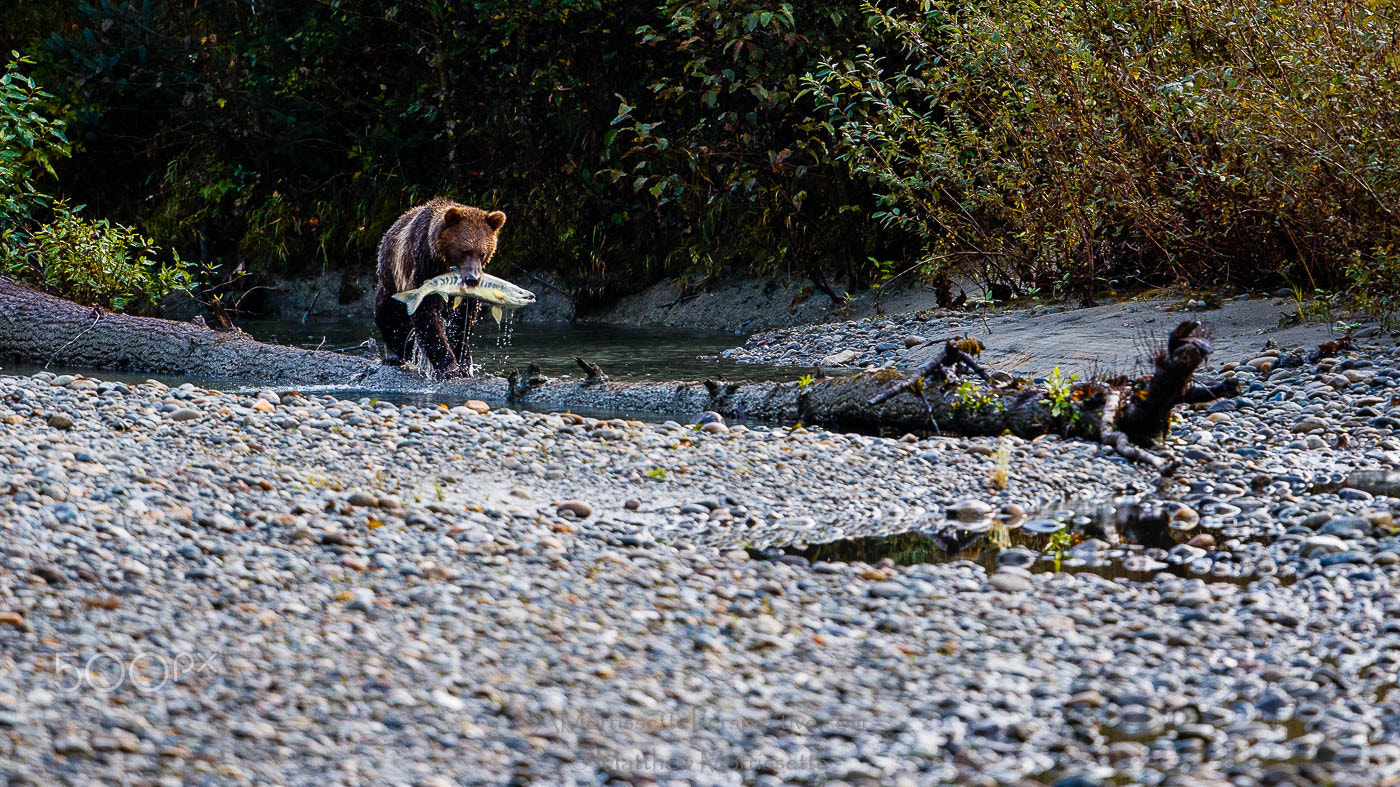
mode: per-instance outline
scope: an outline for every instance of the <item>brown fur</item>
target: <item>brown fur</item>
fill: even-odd
[[[486,211],[442,198],[438,198],[407,211],[397,219],[382,239],[378,249],[378,292],[375,318],[388,347],[388,362],[400,362],[415,345],[424,350],[439,377],[463,373],[458,361],[469,365],[470,358],[465,339],[477,304],[473,301],[466,312],[449,311],[457,341],[464,349],[462,359],[457,359],[448,343],[441,316],[443,304],[440,298],[431,298],[412,318],[392,295],[419,287],[426,280],[457,269],[467,278],[479,275],[496,250],[498,234],[507,217],[500,211]]]
[[[502,211],[486,211],[443,198],[436,199],[411,209],[399,217],[381,241],[378,252],[381,278],[392,282],[398,292],[413,289],[424,280],[456,266],[453,258],[463,251],[479,255],[482,267],[488,262],[496,250],[498,233],[507,218]],[[421,260],[415,252],[421,253],[422,247],[413,247],[425,239],[432,261],[441,263],[442,270],[417,279]],[[415,221],[425,212],[429,214],[427,225],[419,232],[413,232]]]

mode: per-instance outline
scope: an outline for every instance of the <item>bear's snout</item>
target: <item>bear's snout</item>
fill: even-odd
[[[482,265],[478,262],[465,264],[458,268],[458,273],[462,286],[469,287],[474,287],[479,284],[482,271]]]

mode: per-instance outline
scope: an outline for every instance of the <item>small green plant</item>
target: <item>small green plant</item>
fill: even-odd
[[[811,385],[814,380],[813,376],[809,374],[800,377],[797,382],[800,390],[804,390]]]
[[[1073,411],[1073,382],[1078,379],[1078,374],[1072,374],[1067,377],[1062,375],[1060,368],[1056,365],[1046,380],[1045,387],[1047,396],[1040,402],[1049,408],[1052,416],[1058,419],[1071,415]]]
[[[1333,322],[1332,315],[1333,305],[1336,295],[1319,288],[1314,290],[1312,299],[1307,308],[1307,314],[1311,319],[1329,323]]]
[[[998,520],[992,524],[987,534],[987,541],[998,549],[1006,549],[1010,547],[1012,543],[1008,526],[1005,522]]]
[[[1055,570],[1060,571],[1063,556],[1066,550],[1076,542],[1076,536],[1067,529],[1063,529],[1052,534],[1048,538],[1045,551],[1053,557]]]
[[[976,412],[999,403],[993,394],[982,389],[970,380],[964,380],[955,390],[954,394],[956,398],[955,405]]]
[[[648,470],[646,474],[650,479],[658,481],[665,480],[668,476],[667,472],[664,468],[658,467],[653,467]]]

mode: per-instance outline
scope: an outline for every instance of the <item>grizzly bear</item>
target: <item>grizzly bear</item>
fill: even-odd
[[[440,296],[431,296],[410,316],[405,304],[393,298],[394,294],[419,287],[430,278],[455,270],[467,286],[475,285],[496,248],[498,234],[507,217],[502,211],[483,211],[441,197],[407,211],[392,225],[379,244],[377,272],[378,286],[374,318],[387,346],[385,364],[398,365],[411,356],[415,347],[424,354],[438,380],[470,374],[470,332],[481,303],[470,299],[465,309],[448,310],[448,325],[445,331],[442,312],[445,302]]]

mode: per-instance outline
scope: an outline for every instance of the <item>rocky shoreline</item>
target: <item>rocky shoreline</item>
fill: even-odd
[[[926,308],[875,315],[845,321],[779,328],[750,335],[742,346],[726,350],[721,357],[743,363],[771,363],[846,368],[915,368],[929,360],[947,338],[969,336],[984,342],[990,362],[1009,371],[1045,375],[1057,365],[1067,372],[1130,372],[1139,368],[1166,327],[1188,317],[1202,322],[1215,348],[1213,363],[1250,360],[1269,346],[1312,346],[1342,335],[1337,323],[1349,319],[1358,338],[1377,339],[1382,329],[1364,318],[1337,313],[1331,319],[1297,319],[1302,306],[1293,300],[1264,294],[1241,294],[1208,305],[1200,300],[1157,297],[1113,302],[1086,308],[1074,308],[1061,304],[1003,308],[981,312]]]
[[[663,424],[496,410],[479,403],[430,409],[273,391],[233,393],[41,375],[0,380],[0,772],[9,783],[89,782],[117,772],[138,781],[438,784],[505,781],[747,783],[1184,783],[1387,783],[1400,779],[1399,596],[1400,352],[1377,336],[1353,352],[1315,362],[1289,348],[1229,361],[1219,370],[1242,380],[1242,395],[1184,414],[1167,443],[1184,465],[1167,481],[1092,444],[1052,439],[879,438],[786,427]],[[935,563],[809,561],[774,548],[911,530],[986,533],[1004,526],[1013,545],[981,563],[956,555]],[[1064,497],[1100,500],[1128,496],[1163,509],[1174,546],[1135,547],[1081,532],[1052,554],[1031,538],[1077,526]],[[1093,570],[1118,567],[1147,579],[1108,579]]]

